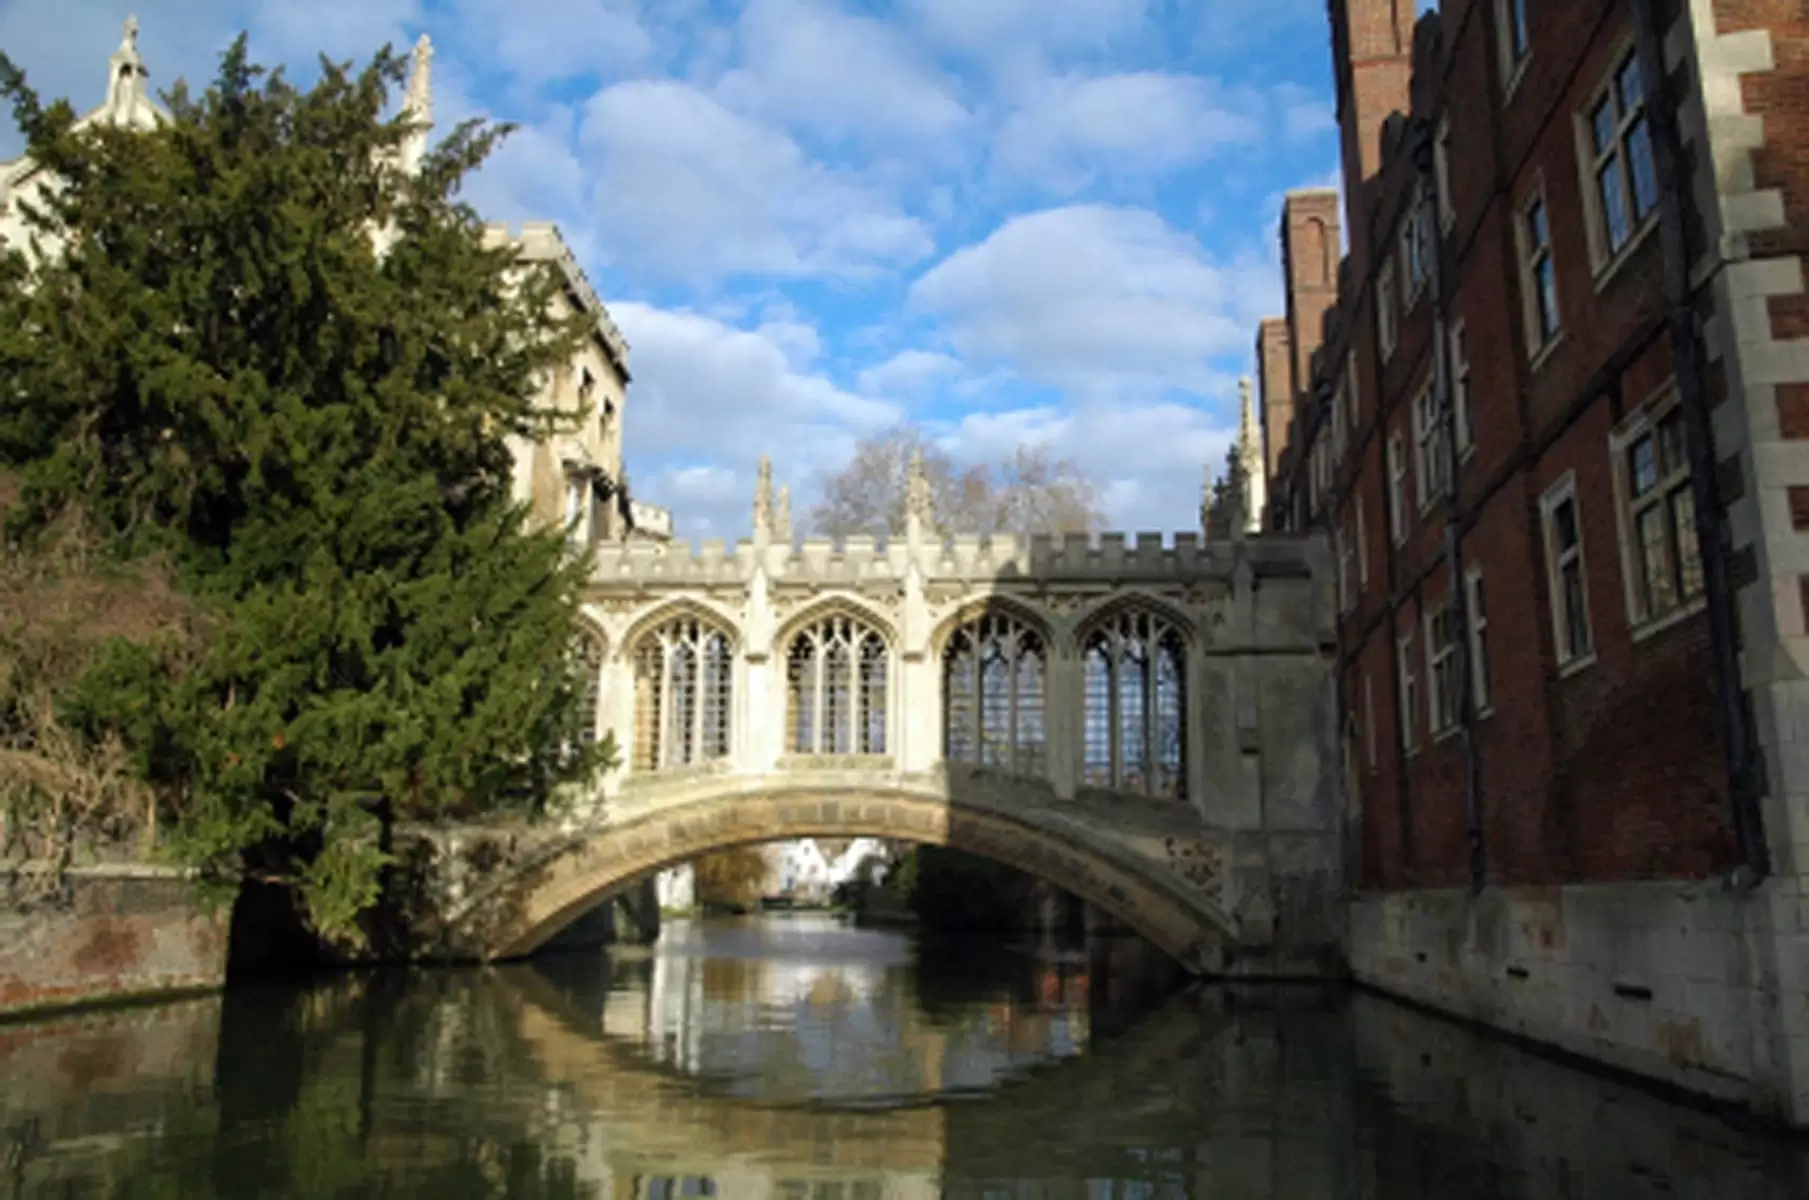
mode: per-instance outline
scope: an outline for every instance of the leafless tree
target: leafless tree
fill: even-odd
[[[820,500],[808,517],[811,533],[832,538],[864,533],[882,539],[903,533],[910,466],[913,456],[921,453],[930,486],[938,535],[1008,532],[1023,536],[1093,531],[1103,524],[1099,487],[1070,459],[1058,457],[1043,443],[1021,447],[994,468],[958,464],[917,425],[903,424],[859,442],[849,463],[823,480]]]

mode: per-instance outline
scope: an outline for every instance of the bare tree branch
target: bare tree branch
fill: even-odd
[[[864,533],[882,539],[903,534],[910,463],[914,454],[921,453],[933,497],[938,535],[1011,533],[1023,536],[1095,531],[1103,524],[1099,487],[1070,459],[1056,457],[1046,444],[1021,447],[991,471],[979,465],[960,466],[917,425],[903,424],[859,442],[848,464],[822,481],[820,501],[809,515],[809,532],[835,538]]]

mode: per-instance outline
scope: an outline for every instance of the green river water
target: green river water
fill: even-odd
[[[223,995],[0,1026],[0,1197],[585,1197],[636,1200],[713,1196],[757,1200],[1032,1200],[1491,1200],[1495,1198],[1809,1198],[1809,1150],[1737,1130],[1713,1116],[1369,997],[1315,989],[1201,987],[1171,993],[1134,940],[1061,954],[1033,947],[921,946],[911,934],[855,928],[826,915],[671,922],[652,950],[578,953],[503,968],[384,973],[232,987]]]

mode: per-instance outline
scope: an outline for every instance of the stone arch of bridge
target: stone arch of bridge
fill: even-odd
[[[734,651],[739,654],[743,640],[741,623],[737,616],[709,600],[686,596],[672,598],[658,604],[635,619],[615,645],[621,657],[625,659],[632,656],[638,643],[647,635],[674,620],[685,618],[693,618],[719,629],[728,639]]]
[[[1057,829],[993,806],[968,806],[944,797],[901,788],[746,791],[730,789],[674,804],[660,805],[553,846],[520,868],[499,873],[449,920],[449,941],[461,955],[492,961],[528,956],[596,904],[655,873],[698,857],[743,846],[808,837],[844,838],[867,837],[949,847],[985,857],[1061,887],[1123,922],[1194,974],[1220,974],[1235,931],[1223,910],[1165,866],[1111,847],[1072,823]]]

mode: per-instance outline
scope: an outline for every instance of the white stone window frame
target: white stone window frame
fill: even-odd
[[[1455,428],[1460,464],[1469,460],[1476,452],[1475,438],[1471,366],[1467,357],[1466,340],[1466,322],[1459,316],[1452,323],[1448,331],[1448,346]]]
[[[630,739],[625,756],[630,773],[646,774],[682,771],[721,761],[734,761],[742,734],[737,706],[744,682],[736,640],[730,626],[715,616],[686,608],[667,613],[663,620],[642,630],[626,649],[631,691]],[[689,683],[689,707],[686,711],[674,687],[675,663],[685,654],[692,655],[693,671]],[[713,753],[706,750],[712,727],[720,733],[720,744]],[[725,669],[721,674],[709,674],[712,658]],[[711,656],[712,638],[720,644],[720,654]],[[657,657],[652,677],[642,670]]]
[[[1429,287],[1431,281],[1433,245],[1430,200],[1422,186],[1415,188],[1408,208],[1402,220],[1397,240],[1401,264],[1402,298],[1402,313],[1410,313]]]
[[[1359,589],[1367,590],[1369,579],[1365,514],[1365,507],[1361,492],[1353,492],[1352,496],[1354,512],[1358,583]]]
[[[1456,213],[1451,181],[1450,160],[1450,125],[1448,113],[1440,116],[1435,128],[1433,145],[1434,151],[1434,168],[1435,196],[1441,233],[1448,234],[1455,225]]]
[[[1399,430],[1390,431],[1386,445],[1386,465],[1388,477],[1390,535],[1395,546],[1405,545],[1409,531],[1407,500],[1407,482],[1408,466],[1403,437]]]
[[[1511,98],[1516,91],[1532,58],[1531,26],[1527,11],[1528,0],[1495,0],[1496,29],[1504,97]]]
[[[1445,430],[1436,395],[1435,376],[1429,376],[1421,388],[1413,395],[1412,412],[1416,474],[1416,493],[1419,515],[1423,517],[1440,498],[1444,497],[1450,485],[1449,464],[1445,443]]]
[[[1552,211],[1542,175],[1537,175],[1516,208],[1514,220],[1517,262],[1522,288],[1524,326],[1530,363],[1535,370],[1546,361],[1563,337],[1562,292],[1557,276],[1557,261],[1553,245]],[[1550,329],[1545,324],[1546,298],[1538,284],[1541,267],[1549,271]],[[1542,215],[1543,231],[1542,241],[1533,239],[1532,220],[1535,209]]]
[[[1396,347],[1398,334],[1395,289],[1395,264],[1391,256],[1378,267],[1375,293],[1378,348],[1382,360],[1385,364],[1392,356]]]
[[[1415,669],[1414,631],[1411,624],[1406,632],[1397,636],[1396,651],[1396,668],[1400,718],[1400,739],[1402,749],[1409,755],[1416,753],[1419,746],[1417,714],[1419,699],[1418,685]]]
[[[1562,678],[1589,667],[1596,659],[1596,646],[1590,610],[1586,545],[1575,471],[1566,472],[1547,488],[1540,497],[1542,552],[1547,578],[1555,657]],[[1572,548],[1559,546],[1557,513],[1567,503],[1571,506],[1577,541]],[[1574,567],[1578,582],[1579,615],[1568,612],[1565,574]],[[1580,623],[1581,638],[1574,636]]]
[[[1485,718],[1493,712],[1492,681],[1487,641],[1488,620],[1483,570],[1481,563],[1472,563],[1464,572],[1466,639],[1468,644],[1472,699],[1477,719]]]
[[[1629,630],[1635,643],[1644,640],[1704,610],[1706,594],[1699,555],[1696,562],[1696,591],[1684,596],[1677,560],[1696,548],[1691,468],[1681,438],[1687,435],[1680,429],[1678,452],[1682,461],[1659,474],[1645,494],[1635,498],[1629,468],[1629,453],[1642,439],[1651,438],[1656,452],[1659,447],[1659,431],[1666,418],[1679,413],[1680,398],[1674,380],[1668,380],[1611,432],[1608,442],[1615,493],[1616,525]],[[1679,589],[1679,600],[1668,608],[1655,611],[1646,595],[1645,552],[1638,533],[1640,517],[1652,508],[1665,510],[1666,569]],[[1691,517],[1688,529],[1680,527],[1674,516],[1674,497],[1687,495]]]
[[[1041,622],[1007,605],[986,605],[968,613],[948,631],[937,657],[941,716],[941,749],[945,761],[1029,778],[1047,778],[1050,765],[1051,729],[1049,703],[1052,638]],[[970,743],[962,754],[954,725],[955,669],[959,663],[972,672],[966,681],[971,709],[969,726],[961,732]],[[992,661],[1004,665],[1005,685],[1003,691],[988,690],[987,668]],[[1002,706],[1005,715],[1003,740],[993,718]],[[1033,677],[1035,689],[1024,686]],[[1026,664],[1035,664],[1026,675]]]
[[[1629,135],[1635,126],[1644,124],[1648,155],[1652,154],[1649,102],[1634,40],[1630,33],[1618,41],[1606,72],[1580,108],[1574,114],[1576,151],[1585,218],[1586,238],[1597,291],[1601,290],[1649,237],[1659,222],[1661,184],[1656,178],[1656,163],[1652,163],[1655,189],[1651,205],[1643,216],[1637,214],[1633,174],[1628,160]],[[1619,111],[1611,145],[1606,151],[1597,153],[1593,117],[1604,101],[1622,107],[1617,85],[1623,71],[1631,67],[1642,88],[1638,107],[1630,111]],[[1620,185],[1626,233],[1620,245],[1613,245],[1609,235],[1609,218],[1601,191],[1601,172],[1612,163]]]
[[[792,623],[779,646],[784,703],[783,716],[783,754],[793,757],[855,757],[881,760],[895,756],[900,726],[899,704],[900,688],[899,656],[892,632],[882,620],[856,606],[837,603],[812,610],[809,616]],[[851,747],[845,751],[832,750],[833,730],[826,737],[829,688],[826,659],[831,639],[822,636],[826,626],[844,620],[856,633],[845,639],[850,654],[848,731]],[[879,750],[860,750],[861,717],[868,707],[860,653],[868,636],[877,638],[886,675],[880,697],[885,709],[880,726],[883,745]],[[809,749],[798,748],[802,716],[794,707],[793,657],[796,646],[805,639],[812,640]]]
[[[1423,617],[1427,671],[1427,698],[1428,728],[1434,740],[1440,740],[1457,730],[1461,713],[1461,682],[1458,677],[1457,641],[1453,629],[1458,614],[1448,596],[1444,601],[1424,612]]]

